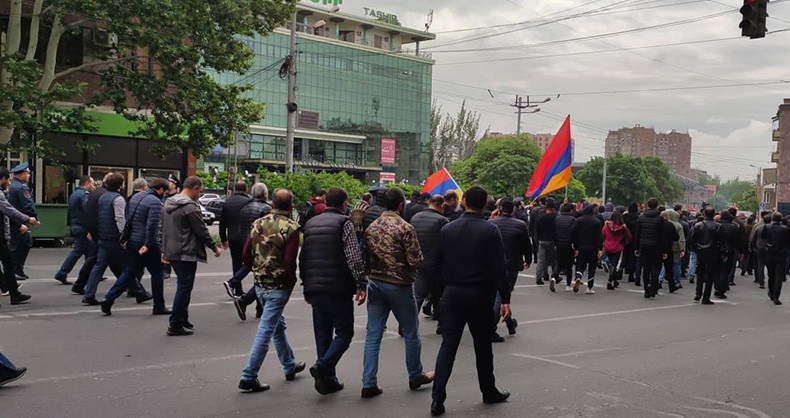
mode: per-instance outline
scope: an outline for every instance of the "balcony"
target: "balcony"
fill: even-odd
[[[771,158],[771,162],[774,163],[778,163],[779,161],[779,153],[777,150],[776,152],[772,152]]]
[[[781,139],[781,131],[777,129],[776,129],[772,131],[772,140],[776,142],[779,142]]]

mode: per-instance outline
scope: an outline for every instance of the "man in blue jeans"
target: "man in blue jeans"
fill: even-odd
[[[127,215],[127,221],[130,225],[128,241],[126,248],[126,252],[129,263],[128,267],[107,294],[101,304],[101,310],[106,315],[111,315],[111,308],[114,302],[130,285],[134,284],[141,275],[146,267],[151,275],[151,285],[154,304],[153,315],[163,315],[172,313],[165,306],[163,291],[163,272],[161,258],[161,240],[159,234],[159,228],[162,205],[161,199],[168,187],[168,181],[162,178],[155,178],[150,182],[150,187],[137,193],[131,198]],[[146,296],[137,294],[138,302]]]
[[[293,194],[287,189],[277,189],[273,195],[273,211],[265,216],[253,222],[249,238],[244,246],[242,256],[242,262],[253,270],[255,282],[254,289],[263,308],[262,315],[239,386],[241,390],[251,392],[261,392],[269,389],[269,385],[260,383],[257,377],[268,350],[270,341],[273,341],[287,381],[295,380],[297,374],[303,371],[307,365],[303,362],[296,362],[293,351],[285,334],[286,324],[283,312],[296,282],[296,265],[300,241],[300,225],[289,217],[293,208]]]
[[[365,233],[367,259],[369,263],[370,274],[367,305],[368,316],[367,333],[364,352],[362,398],[372,398],[384,392],[377,384],[377,376],[380,348],[384,330],[390,311],[394,314],[399,324],[405,347],[406,361],[410,389],[414,390],[433,381],[434,372],[424,373],[421,362],[421,343],[419,335],[418,312],[415,300],[413,285],[418,273],[418,268],[423,261],[423,256],[414,227],[401,218],[405,205],[405,197],[401,189],[391,188],[386,191],[386,209],[381,216],[370,224]]]
[[[84,206],[87,200],[88,193],[92,192],[94,185],[94,180],[89,176],[83,176],[81,179],[81,187],[77,188],[71,195],[68,200],[68,214],[70,234],[73,240],[73,246],[71,251],[62,264],[59,270],[55,273],[54,278],[59,281],[64,285],[71,284],[67,279],[67,275],[71,272],[77,262],[83,255],[87,256],[89,244],[86,231],[83,224],[84,212]]]
[[[308,220],[304,227],[303,245],[300,257],[300,275],[303,283],[305,299],[312,306],[314,334],[316,339],[317,361],[309,370],[315,381],[315,389],[321,394],[326,395],[343,389],[344,385],[337,380],[335,368],[338,362],[350,345],[354,332],[354,307],[351,295],[359,306],[366,301],[367,277],[353,223],[345,214],[348,206],[348,194],[343,188],[332,188],[326,195],[326,210]]]
[[[0,387],[6,384],[14,381],[22,377],[26,373],[27,369],[23,367],[17,367],[6,357],[0,352]]]
[[[171,265],[177,276],[176,292],[174,297],[167,335],[172,336],[184,336],[193,334],[193,328],[188,317],[188,308],[191,298],[191,292],[193,288],[198,261],[207,262],[207,256],[205,247],[209,247],[217,258],[221,255],[221,249],[217,246],[202,219],[200,208],[197,201],[203,188],[202,180],[194,175],[184,180],[181,192],[166,200],[161,218],[160,227],[162,234],[162,262]]]

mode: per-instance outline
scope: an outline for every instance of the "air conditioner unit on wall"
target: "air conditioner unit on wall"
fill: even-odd
[[[114,35],[109,33],[106,29],[96,28],[92,28],[92,43],[94,47],[105,48],[110,48],[116,39]]]

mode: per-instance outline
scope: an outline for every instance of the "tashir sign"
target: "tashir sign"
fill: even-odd
[[[388,23],[394,24],[398,24],[399,20],[397,15],[390,13],[376,10],[367,7],[363,7],[365,16],[371,17]]]

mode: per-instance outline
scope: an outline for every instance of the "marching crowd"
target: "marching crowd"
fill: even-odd
[[[433,384],[432,415],[443,415],[448,382],[463,331],[467,324],[473,338],[480,388],[484,403],[504,402],[510,394],[497,388],[494,377],[492,343],[505,341],[497,332],[497,324],[504,322],[509,334],[516,334],[518,323],[511,313],[510,296],[520,272],[536,262],[536,283],[554,291],[564,277],[566,292],[595,294],[595,271],[601,267],[608,272],[607,290],[616,290],[624,279],[644,288],[644,298],[653,299],[665,281],[670,293],[682,288],[681,277],[696,285],[695,301],[713,305],[712,297],[726,299],[740,264],[741,275],[754,274],[755,282],[764,289],[766,267],[768,295],[778,305],[786,273],[790,231],[780,212],[746,218],[734,208],[717,213],[709,206],[695,217],[679,205],[667,210],[651,197],[643,209],[635,202],[627,208],[611,205],[561,203],[550,197],[542,197],[529,207],[521,198],[496,200],[478,186],[470,187],[461,197],[453,190],[442,195],[414,194],[408,203],[401,189],[374,187],[351,208],[347,192],[341,188],[320,191],[295,218],[293,193],[280,188],[270,195],[265,184],[237,182],[221,208],[218,245],[203,222],[197,200],[204,188],[199,177],[134,180],[130,199],[123,197],[124,176],[109,172],[97,189],[91,177],[81,178],[81,187],[69,197],[69,224],[74,246],[54,278],[83,296],[82,304],[99,306],[104,315],[112,315],[113,302],[125,292],[140,304],[153,299],[152,315],[169,315],[168,336],[185,336],[194,333],[188,310],[198,262],[207,262],[206,247],[219,257],[223,248],[231,251],[232,277],[223,284],[240,318],[245,321],[247,307],[255,303],[259,325],[238,385],[242,391],[259,392],[270,388],[257,377],[272,340],[287,381],[308,369],[318,393],[325,395],[344,389],[335,371],[354,334],[354,304],[366,304],[367,318],[361,397],[370,398],[384,393],[377,381],[381,343],[390,312],[396,318],[403,341],[410,390]],[[31,168],[23,163],[9,172],[0,168],[0,188],[8,187],[8,198],[0,191],[0,206],[6,231],[0,240],[1,290],[9,294],[12,304],[26,303],[31,298],[19,290],[31,241],[28,226],[39,225],[28,183]],[[312,310],[317,359],[311,367],[296,359],[288,341],[283,312],[298,281]],[[434,373],[423,370],[418,315],[420,310],[438,320],[436,332],[443,335]],[[0,354],[0,385],[19,378],[25,373]],[[178,279],[171,309],[166,306],[162,282],[172,271]],[[107,267],[118,277],[101,302],[95,297]],[[74,284],[66,278],[81,257],[86,258]],[[246,293],[241,283],[251,271],[255,282]],[[145,269],[151,275],[151,292],[140,283]]]

